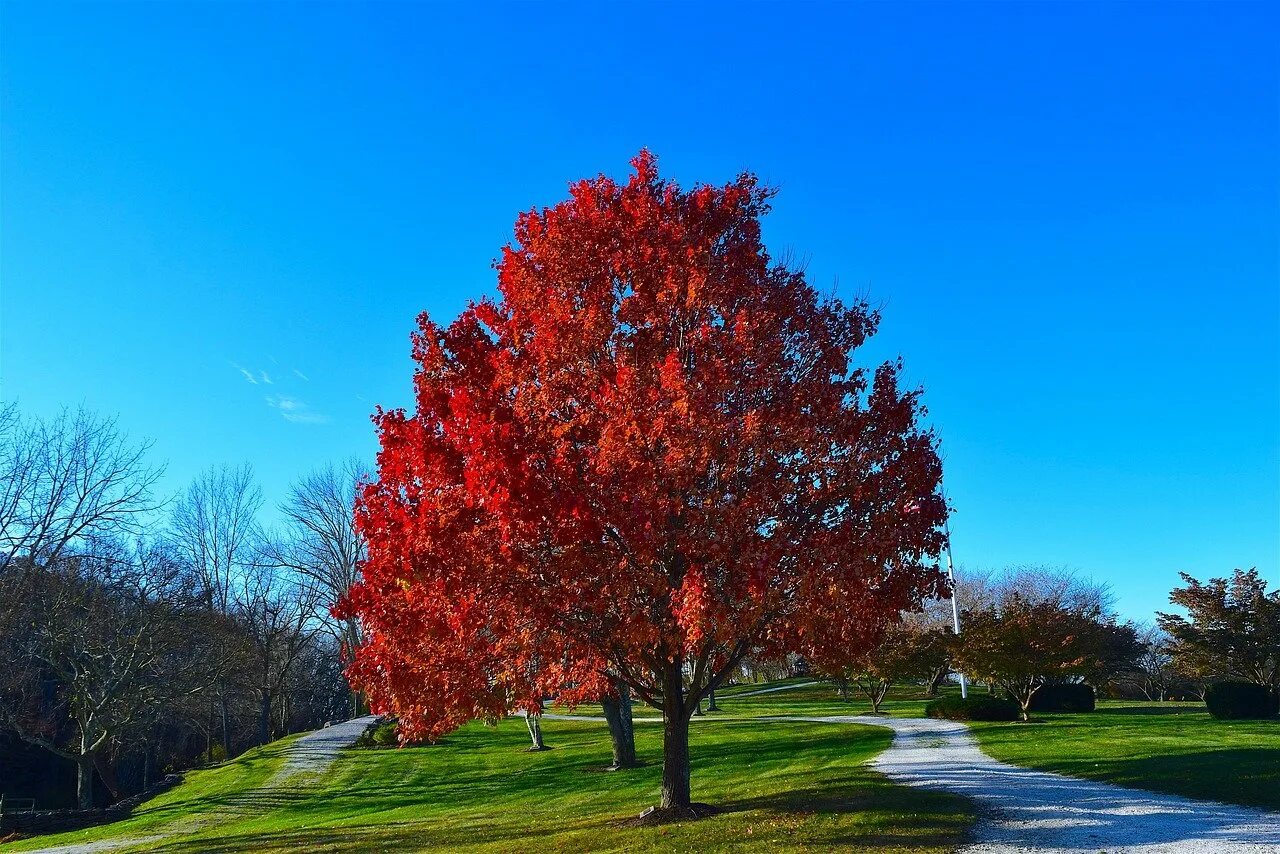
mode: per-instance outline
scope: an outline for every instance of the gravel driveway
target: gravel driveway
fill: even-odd
[[[974,844],[962,850],[968,854],[1008,854],[1015,851],[1042,854],[1090,854],[1120,852],[1139,854],[1254,854],[1280,852],[1280,814],[1150,792],[1028,769],[999,762],[982,752],[964,724],[942,720],[857,716],[804,718],[804,720],[869,724],[890,728],[896,733],[892,746],[875,759],[874,767],[891,778],[910,785],[953,792],[973,799],[980,808]]]

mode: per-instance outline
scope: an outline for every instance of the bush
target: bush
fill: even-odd
[[[1096,710],[1096,695],[1092,686],[1082,683],[1054,683],[1044,685],[1033,694],[1029,706],[1029,711],[1038,712],[1065,712],[1069,713],[1092,712]]]
[[[926,717],[963,721],[1014,721],[1020,716],[1019,705],[1014,701],[992,696],[977,696],[966,698],[948,696],[929,702],[925,707]]]
[[[1275,714],[1276,706],[1275,698],[1267,688],[1257,684],[1239,681],[1226,681],[1215,683],[1209,686],[1205,695],[1205,701],[1210,713],[1214,718],[1227,720],[1268,718]]]
[[[354,746],[360,748],[375,748],[394,747],[398,745],[398,722],[394,718],[376,722],[368,727],[355,742]]]

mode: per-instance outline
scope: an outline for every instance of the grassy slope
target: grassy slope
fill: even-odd
[[[975,723],[971,727],[984,750],[997,759],[1019,765],[1161,792],[1280,810],[1280,721],[1216,721],[1208,715],[1201,703],[1101,701],[1097,712],[1087,715],[1039,714],[1032,723]],[[850,703],[839,702],[830,686],[823,684],[723,703],[725,715],[778,714],[823,715],[868,713],[870,703],[856,695]],[[910,690],[894,690],[881,709],[890,714],[909,717],[923,715],[924,695]]]
[[[178,851],[397,850],[523,850],[535,834],[539,847],[557,850],[731,850],[754,843],[775,850],[846,845],[873,851],[918,852],[951,850],[962,842],[972,819],[967,802],[957,797],[899,787],[863,765],[890,743],[887,730],[846,725],[770,724],[716,720],[701,722],[692,735],[694,797],[726,808],[725,814],[700,821],[650,828],[622,828],[616,824],[654,802],[660,779],[660,730],[646,725],[637,728],[638,751],[650,764],[631,772],[610,773],[600,770],[610,754],[607,732],[601,723],[547,720],[543,727],[553,751],[530,754],[522,722],[514,719],[493,729],[471,724],[436,746],[394,750],[354,750],[347,753],[317,786],[232,795],[211,778],[223,770],[192,775],[191,782],[144,807],[137,817],[109,828],[42,839],[41,844],[141,834],[162,821],[205,810],[216,817],[186,834],[141,845],[140,850]],[[259,781],[266,779],[279,761],[270,754],[242,762],[240,774],[260,763],[272,767],[255,773]],[[226,785],[243,783],[223,772]]]
[[[241,814],[254,807],[238,804],[233,793],[254,791],[268,781],[285,762],[284,751],[297,737],[293,736],[264,747],[251,749],[235,759],[208,769],[188,772],[180,785],[148,801],[127,820],[82,831],[40,837],[0,847],[5,852],[111,837],[139,837],[157,832],[161,828],[181,827],[207,821],[215,810],[220,817]]]

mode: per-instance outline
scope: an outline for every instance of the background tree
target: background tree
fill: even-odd
[[[351,674],[368,689],[375,708],[399,712],[410,736],[428,736],[479,711],[475,701],[490,690],[478,675],[527,681],[531,656],[551,642],[561,657],[537,666],[534,681],[569,703],[599,699],[611,673],[664,715],[662,805],[665,814],[691,814],[687,725],[699,702],[751,653],[777,657],[798,649],[805,632],[836,617],[844,624],[880,620],[938,592],[942,577],[935,567],[945,513],[934,435],[920,426],[919,392],[898,389],[899,365],[884,364],[871,373],[852,364],[851,355],[875,329],[879,318],[864,302],[848,306],[817,294],[800,272],[772,261],[761,243],[759,221],[773,195],[748,174],[722,187],[699,186],[688,192],[659,177],[652,156],[642,152],[626,184],[602,177],[572,185],[569,201],[522,215],[497,267],[500,301],[474,304],[446,329],[422,317],[414,345],[416,413],[380,412],[379,478],[364,492],[357,520],[370,548],[363,576],[341,613],[360,617],[368,633]],[[443,685],[473,687],[423,703]]]
[[[315,470],[295,483],[281,509],[286,521],[286,535],[271,543],[270,558],[278,566],[293,570],[302,586],[309,588],[308,600],[316,605],[315,616],[336,639],[347,664],[362,641],[360,622],[352,616],[339,620],[332,616],[332,611],[358,580],[360,563],[366,552],[364,539],[355,525],[354,510],[361,484],[371,479],[371,473],[353,457],[339,466],[329,465]],[[350,694],[351,716],[360,714],[363,703],[358,691],[353,689]]]
[[[1173,656],[1169,649],[1171,642],[1170,636],[1156,625],[1146,625],[1139,629],[1137,635],[1140,651],[1134,661],[1134,666],[1127,676],[1127,680],[1137,688],[1146,699],[1164,702],[1179,678],[1173,664]]]
[[[163,470],[146,464],[147,443],[133,443],[117,427],[115,421],[84,410],[65,411],[49,421],[22,417],[14,403],[0,408],[0,568],[18,565],[33,569],[57,563],[63,552],[90,537],[127,536],[139,532],[147,516],[157,508],[151,493]]]
[[[282,597],[299,574],[284,570],[266,587],[252,585],[264,571],[280,569],[262,558],[262,541],[256,518],[261,499],[248,468],[215,467],[200,476],[167,513],[151,495],[161,468],[149,463],[147,443],[129,441],[112,420],[80,409],[48,421],[22,417],[14,405],[0,407],[0,663],[0,744],[11,764],[0,777],[0,795],[40,797],[42,805],[89,804],[100,784],[112,798],[137,792],[158,778],[166,767],[183,768],[215,756],[214,739],[220,735],[221,756],[260,742],[265,718],[269,735],[313,728],[342,714],[332,701],[345,693],[338,642],[317,635],[319,608],[308,598]]]
[[[1267,591],[1265,581],[1255,568],[1245,571],[1236,568],[1230,578],[1213,578],[1203,584],[1186,573],[1180,574],[1186,586],[1171,591],[1170,602],[1187,610],[1187,616],[1158,613],[1159,626],[1172,638],[1169,647],[1179,670],[1205,679],[1231,677],[1259,684],[1269,689],[1274,697],[1280,697],[1280,590]]]
[[[273,704],[280,697],[294,665],[320,629],[315,620],[315,588],[291,584],[268,566],[256,566],[243,575],[233,597],[235,617],[246,631],[249,666],[245,674],[255,693],[258,704],[258,745],[271,741]]]
[[[841,699],[849,700],[849,686],[855,686],[871,703],[873,712],[879,715],[881,704],[891,686],[910,680],[920,680],[929,685],[940,669],[945,676],[950,658],[950,650],[947,645],[950,634],[922,619],[919,614],[907,614],[899,621],[888,624],[870,639],[864,637],[861,642],[814,649],[810,654],[815,671],[834,682]]]
[[[0,720],[22,739],[74,763],[77,769],[77,801],[83,809],[92,806],[95,768],[115,795],[114,775],[104,759],[114,742],[126,738],[147,721],[150,710],[174,696],[196,691],[186,654],[192,645],[190,626],[171,592],[177,576],[168,561],[143,549],[134,552],[117,541],[94,541],[74,554],[65,553],[38,572],[19,573],[11,565],[0,578],[0,594],[16,603],[20,615],[0,637],[7,669],[0,679]]]
[[[1081,678],[1099,666],[1104,657],[1106,640],[1100,622],[1075,609],[1053,601],[1029,601],[1017,593],[1010,593],[994,606],[978,611],[968,611],[962,617],[963,627],[955,654],[958,666],[966,673],[993,681],[1019,703],[1023,721],[1028,720],[1028,711],[1033,695],[1048,681]]]
[[[941,686],[952,671],[952,658],[956,638],[953,628],[953,616],[949,599],[936,599],[926,602],[922,612],[903,614],[903,623],[914,632],[912,677],[923,680],[928,696],[936,696]],[[975,600],[965,599],[969,603]]]
[[[224,617],[232,616],[235,590],[261,552],[263,535],[257,517],[263,502],[261,491],[254,480],[252,469],[248,464],[239,467],[219,466],[210,468],[195,479],[173,508],[171,526],[174,543],[196,580],[208,610]],[[243,670],[232,665],[232,656],[243,651],[243,647],[229,646],[227,666],[216,687],[216,709],[220,714],[223,757],[232,756],[231,714],[232,696],[232,675]]]

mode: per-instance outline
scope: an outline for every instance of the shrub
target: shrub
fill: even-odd
[[[1211,715],[1217,719],[1255,719],[1271,717],[1275,712],[1276,706],[1274,697],[1268,689],[1258,684],[1239,681],[1226,681],[1215,683],[1209,686],[1205,695],[1205,701]]]
[[[1062,712],[1075,713],[1096,711],[1096,695],[1092,686],[1082,683],[1051,683],[1041,687],[1032,695],[1028,711],[1041,712]]]
[[[977,696],[966,698],[948,696],[929,702],[925,707],[926,717],[965,721],[1013,721],[1020,716],[1019,704],[1011,700],[989,696]]]
[[[394,718],[376,722],[368,727],[355,742],[355,747],[364,748],[372,748],[395,747],[398,743],[398,723]]]

